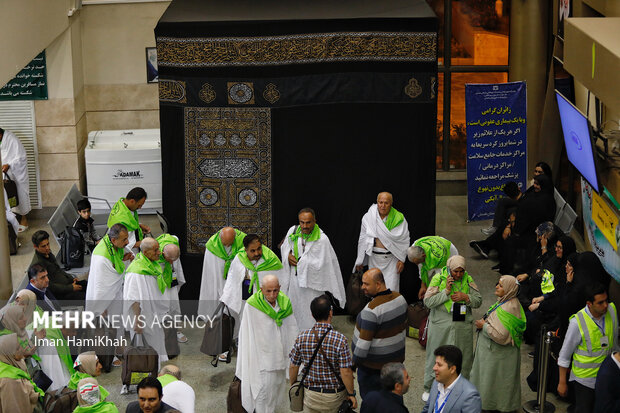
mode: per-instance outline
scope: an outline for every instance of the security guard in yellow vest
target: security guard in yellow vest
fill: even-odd
[[[585,307],[570,318],[568,330],[558,359],[559,375],[558,393],[562,396],[568,395],[567,374],[570,367],[570,376],[575,402],[569,407],[568,412],[588,413],[593,412],[594,400],[594,391],[597,374],[601,364],[607,355],[611,354],[613,348],[618,342],[618,319],[616,307],[613,303],[608,303],[608,297],[605,287],[599,284],[586,287],[587,302]],[[572,358],[572,369],[570,366]]]

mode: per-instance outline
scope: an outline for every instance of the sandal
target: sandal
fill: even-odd
[[[25,231],[29,228],[28,226],[24,226],[20,224],[18,227],[18,233],[24,232]]]
[[[185,343],[189,340],[188,339],[182,332],[178,331],[177,332],[177,341],[180,343]]]

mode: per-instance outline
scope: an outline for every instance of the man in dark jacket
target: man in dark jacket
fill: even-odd
[[[128,404],[126,409],[126,413],[181,413],[161,400],[163,393],[162,386],[159,380],[154,377],[146,377],[137,385],[138,401],[134,401]]]
[[[394,362],[384,365],[381,370],[380,378],[382,389],[378,391],[372,391],[367,394],[361,406],[361,413],[381,413],[386,412],[395,413],[408,411],[403,402],[403,396],[409,389],[410,378],[403,364]]]
[[[38,230],[32,235],[32,240],[35,251],[33,258],[30,265],[40,264],[47,271],[49,279],[49,288],[58,300],[85,300],[85,288],[73,277],[61,269],[51,251],[49,239],[49,235],[46,231]]]
[[[44,311],[60,311],[61,309],[60,305],[49,288],[49,280],[48,273],[42,265],[38,264],[35,264],[29,267],[28,271],[29,283],[25,288],[35,293],[37,300],[37,305]]]

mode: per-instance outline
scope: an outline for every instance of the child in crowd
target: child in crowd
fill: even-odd
[[[96,245],[101,239],[100,235],[95,231],[94,221],[91,217],[91,204],[87,199],[78,200],[77,206],[78,212],[80,216],[73,225],[73,227],[79,230],[82,235],[87,246],[91,252],[92,252]]]

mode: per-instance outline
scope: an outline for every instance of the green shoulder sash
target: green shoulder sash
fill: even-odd
[[[138,230],[138,241],[142,240],[144,236],[142,230],[139,225],[138,215],[137,211],[130,211],[123,201],[126,198],[120,198],[115,204],[112,209],[109,216],[107,223],[108,228],[117,223],[121,223],[126,227],[128,231],[133,231]]]
[[[120,276],[124,272],[125,268],[124,261],[123,263],[124,250],[114,246],[111,241],[107,233],[97,245],[93,251],[93,254],[105,257],[113,263],[114,268]]]
[[[91,406],[77,406],[73,411],[73,413],[119,413],[118,408],[111,402],[102,401]]]
[[[428,275],[428,271],[437,268],[442,268],[446,265],[450,250],[451,242],[440,237],[434,236],[430,236],[419,239],[413,244],[420,247],[424,250],[426,257],[421,267],[420,276],[425,285],[429,285]]]
[[[284,267],[274,252],[264,245],[262,247],[263,254],[262,257],[265,260],[255,268],[247,256],[247,254],[244,249],[237,254],[244,267],[253,272],[250,283],[249,292],[252,293],[254,283],[258,291],[260,287],[259,284],[258,272],[269,271],[276,271]]]
[[[166,285],[161,267],[157,261],[152,261],[145,256],[141,252],[136,255],[136,257],[129,266],[126,271],[128,273],[135,273],[149,276],[153,276],[157,278],[157,282],[159,290],[163,294],[166,288]]]
[[[282,320],[293,313],[292,305],[288,297],[281,292],[280,291],[276,299],[280,309],[277,313],[273,307],[267,302],[261,290],[259,290],[249,298],[246,303],[256,308],[273,319],[278,326],[282,326]]]
[[[298,242],[297,242],[300,237],[304,239],[308,242],[316,241],[320,239],[320,229],[317,223],[310,234],[303,234],[301,231],[301,227],[297,226],[296,230],[289,236],[290,241],[293,245],[293,253],[296,259],[299,259],[298,246]]]
[[[516,347],[519,348],[522,342],[523,336],[526,326],[526,317],[523,309],[521,305],[519,305],[520,311],[520,316],[519,318],[510,313],[506,311],[500,306],[496,310],[498,318],[500,321],[509,332],[514,342]]]
[[[167,386],[166,385],[178,380],[177,378],[170,374],[164,374],[166,375],[158,376],[157,378],[160,382],[162,386],[163,387]]]
[[[397,210],[393,207],[392,206],[385,222],[386,227],[391,231],[393,229],[399,225],[404,221],[404,217],[402,213]]]
[[[156,240],[158,241],[161,253],[158,262],[164,264],[164,267],[162,271],[162,277],[166,288],[170,288],[172,281],[172,265],[164,258],[163,251],[166,246],[171,244],[179,247],[178,238],[170,234],[165,233],[158,236]]]
[[[25,379],[29,381],[33,386],[34,390],[39,393],[40,397],[43,397],[45,393],[42,389],[38,388],[28,373],[14,366],[12,366],[3,362],[0,362],[0,377],[14,379]]]
[[[226,249],[221,240],[220,233],[221,235],[221,230],[219,231],[210,238],[205,245],[206,249],[219,258],[225,261],[223,277],[225,280],[227,277],[228,271],[233,260],[239,251],[243,250],[243,240],[247,234],[237,229],[235,229],[236,236],[232,246],[230,254],[227,254]]]

